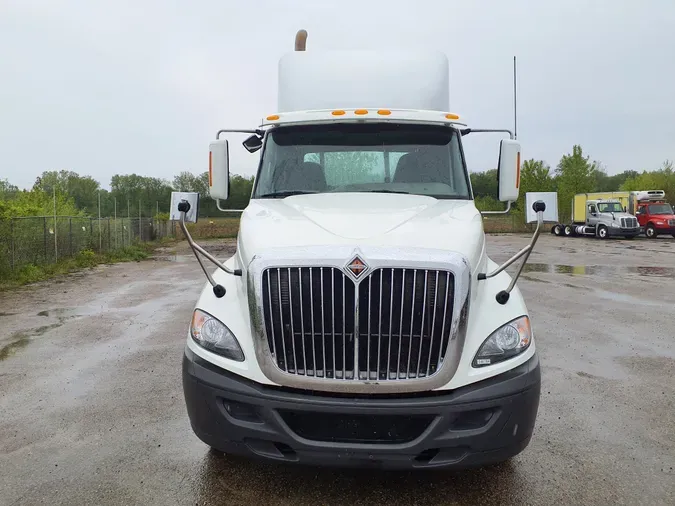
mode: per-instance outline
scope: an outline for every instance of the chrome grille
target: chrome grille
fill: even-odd
[[[277,366],[287,374],[345,380],[376,380],[380,381],[423,378],[435,375],[443,361],[450,337],[454,295],[454,276],[448,271],[398,268],[383,268],[372,271],[356,284],[339,269],[328,267],[292,267],[288,268],[268,268],[262,272],[262,301],[265,331],[270,352]]]
[[[636,228],[638,225],[637,219],[629,217],[630,218],[621,218],[621,227],[624,228]]]

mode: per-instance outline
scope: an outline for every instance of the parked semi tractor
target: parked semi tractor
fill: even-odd
[[[485,132],[502,132],[498,163],[499,197],[508,210],[519,194],[520,146],[508,130],[471,129],[449,110],[449,63],[445,54],[408,51],[306,52],[306,31],[296,36],[296,48],[279,60],[278,110],[251,130],[220,130],[209,148],[209,195],[219,203],[228,196],[230,139],[245,133],[244,148],[261,156],[250,201],[241,217],[235,255],[222,262],[193,241],[184,223],[196,217],[195,202],[186,197],[177,205],[181,226],[208,280],[194,307],[183,360],[183,386],[188,415],[195,434],[213,450],[292,463],[399,468],[467,467],[503,461],[523,451],[532,437],[540,396],[540,368],[533,326],[516,281],[537,240],[543,220],[544,202],[533,203],[539,222],[531,242],[500,266],[488,257],[481,215],[475,205],[462,143],[464,137]],[[214,273],[205,267],[204,259],[217,265]],[[518,262],[512,277],[504,269]]]
[[[661,235],[670,235],[675,237],[675,213],[672,207],[665,199],[665,193],[662,191],[646,191],[644,192],[635,192],[631,204],[634,208],[637,219],[647,238],[655,238]]]
[[[553,234],[560,236],[594,236],[602,239],[619,236],[631,239],[640,234],[641,228],[636,217],[627,212],[631,199],[631,192],[611,192],[607,193],[586,193],[578,194],[573,197],[571,222],[566,224],[557,223],[550,229]]]

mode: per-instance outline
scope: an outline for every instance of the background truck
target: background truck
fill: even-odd
[[[530,316],[516,282],[539,235],[545,204],[533,203],[539,222],[531,242],[500,266],[488,258],[482,218],[475,206],[461,139],[484,132],[504,132],[511,138],[501,140],[498,165],[499,199],[509,207],[519,196],[520,146],[508,130],[472,129],[449,110],[449,63],[444,53],[409,51],[305,52],[306,31],[296,35],[296,49],[279,62],[278,109],[253,130],[220,130],[209,150],[209,193],[218,203],[229,195],[229,141],[220,135],[247,134],[244,147],[261,155],[251,199],[241,218],[236,254],[222,263],[193,241],[184,222],[197,219],[198,195],[176,196],[175,211],[208,281],[195,304],[183,358],[183,386],[189,419],[197,436],[214,450],[293,463],[398,468],[466,467],[503,461],[525,449],[533,433],[540,395],[540,368]],[[514,277],[504,270],[521,259]],[[212,273],[204,267],[203,257],[218,268]]]
[[[558,236],[592,236],[604,239],[610,237],[622,236],[626,238],[631,239],[640,234],[641,228],[636,217],[626,211],[631,204],[631,192],[607,192],[605,193],[585,193],[574,195],[572,205],[572,218],[571,223],[563,224],[558,223],[552,227],[551,232]]]
[[[675,238],[675,213],[672,207],[665,199],[665,193],[662,191],[648,191],[646,192],[635,192],[631,204],[635,209],[635,214],[647,238],[655,238],[659,235],[671,235]]]

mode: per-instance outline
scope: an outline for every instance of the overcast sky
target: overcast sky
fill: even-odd
[[[490,1],[420,0],[329,0],[161,0],[0,0],[0,177],[27,188],[43,170],[66,169],[94,176],[107,188],[114,173],[134,173],[170,179],[181,170],[206,171],[208,144],[219,128],[251,128],[276,109],[277,59],[292,48],[295,34],[300,27],[309,30],[307,50],[409,47],[442,49],[450,58],[451,109],[477,128],[511,127],[513,123],[512,78],[513,55],[518,56],[518,134],[525,158],[541,158],[552,166],[577,142],[611,174],[628,169],[657,169],[665,159],[675,159],[675,0],[529,0]],[[468,137],[465,144],[470,170],[493,168],[496,160],[498,136]],[[237,147],[232,157],[232,172],[253,175],[258,158]]]

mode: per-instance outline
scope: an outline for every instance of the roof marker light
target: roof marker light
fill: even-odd
[[[449,113],[445,115],[446,119],[453,120],[457,120],[460,118],[459,115],[451,113]]]
[[[278,115],[271,115],[266,118],[269,121],[275,121],[280,119],[280,116]]]
[[[381,109],[376,112],[380,115],[389,115],[391,114],[391,110]]]
[[[335,116],[340,116],[345,115],[345,111],[343,110],[333,110],[331,114]]]
[[[354,112],[354,114],[359,115],[364,115],[368,114],[368,110],[364,109],[356,109]]]

